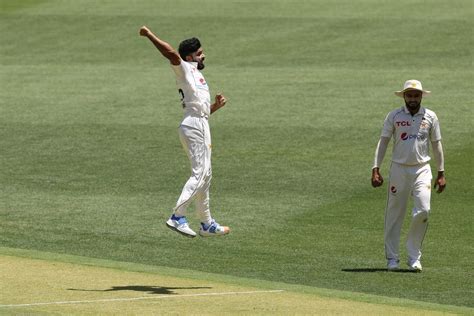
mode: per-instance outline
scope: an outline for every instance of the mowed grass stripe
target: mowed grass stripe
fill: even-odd
[[[164,295],[160,295],[153,297],[148,297],[118,298],[103,299],[93,300],[71,301],[46,302],[36,303],[16,304],[12,304],[0,305],[0,308],[5,307],[20,307],[31,306],[54,305],[79,304],[91,303],[112,302],[129,301],[133,301],[149,299],[163,299],[174,298],[179,299],[185,297],[210,296],[240,295],[248,294],[248,295],[264,293],[279,293],[284,291],[282,290],[264,290],[262,291],[253,291],[231,292],[202,293],[196,294],[185,294],[174,296]]]
[[[224,312],[228,314],[252,313],[261,314],[339,314],[343,313],[360,314],[421,314],[469,313],[470,309],[379,297],[362,294],[294,286],[281,283],[245,279],[191,271],[110,261],[81,257],[7,248],[0,248],[0,287],[3,294],[0,303],[0,313],[43,313],[84,314],[90,313],[105,314],[138,314],[143,315],[160,313],[211,314]],[[219,306],[219,310],[209,311],[209,306]]]

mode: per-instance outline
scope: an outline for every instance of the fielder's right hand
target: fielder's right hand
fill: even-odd
[[[383,179],[382,175],[379,172],[379,168],[373,168],[372,170],[372,174],[371,181],[373,188],[381,186],[383,183]]]

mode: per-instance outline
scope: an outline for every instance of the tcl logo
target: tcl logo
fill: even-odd
[[[395,123],[397,127],[402,126],[411,126],[410,122],[408,121],[399,121],[395,122]]]

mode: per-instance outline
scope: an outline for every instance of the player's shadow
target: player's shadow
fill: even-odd
[[[189,289],[187,290],[202,289],[209,289],[212,287],[166,287],[156,286],[134,285],[129,285],[127,286],[114,286],[108,289],[100,290],[79,289],[75,289],[71,288],[67,290],[76,291],[82,291],[99,292],[122,291],[130,291],[145,292],[149,294],[175,294],[174,290]]]
[[[381,272],[400,273],[417,273],[417,271],[407,269],[389,270],[385,268],[352,268],[350,269],[342,269],[341,271],[345,272],[362,273],[372,273]]]

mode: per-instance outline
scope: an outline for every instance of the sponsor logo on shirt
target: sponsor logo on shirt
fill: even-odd
[[[425,137],[424,135],[410,134],[409,134],[405,132],[401,134],[400,137],[403,141],[414,139],[421,140],[425,139]]]
[[[399,121],[395,122],[395,123],[397,127],[402,126],[411,126],[410,122],[408,121]]]

